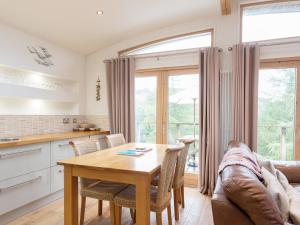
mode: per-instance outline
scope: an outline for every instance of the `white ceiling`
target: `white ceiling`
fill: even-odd
[[[211,15],[220,14],[220,0],[47,0],[0,0],[0,21],[14,27],[54,43],[74,50],[83,54],[87,54],[120,41],[142,33],[183,22],[207,15]],[[100,16],[96,14],[96,10],[104,10],[104,15]]]

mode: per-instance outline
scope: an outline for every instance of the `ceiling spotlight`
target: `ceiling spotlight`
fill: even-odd
[[[103,11],[101,10],[96,12],[98,16],[99,15],[103,15]]]

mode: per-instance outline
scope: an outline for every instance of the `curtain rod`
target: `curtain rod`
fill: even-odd
[[[142,55],[138,56],[140,55],[132,56],[136,59],[154,58],[166,57],[180,55],[181,55],[198,54],[199,50],[198,48],[197,50],[181,52],[175,51],[177,52],[170,52],[166,54],[161,54],[155,55],[151,54],[147,55]],[[223,49],[221,48],[220,47],[219,52],[223,52]]]
[[[166,57],[170,56],[181,55],[195,54],[198,53],[199,49],[193,51],[177,52],[179,51],[174,52],[171,52],[166,54],[156,55],[151,54],[147,55],[147,54],[142,55],[138,56],[140,55],[132,56],[136,59],[154,58]],[[257,43],[249,42],[244,44],[256,44],[261,47],[265,47],[272,46],[280,45],[295,44],[300,43],[300,40],[296,40],[294,41],[286,42],[268,43],[261,43],[255,42]],[[232,51],[233,49],[233,47],[228,47],[228,51]],[[220,47],[219,52],[223,52],[223,49],[221,48]],[[110,61],[108,60],[104,60],[104,62]],[[122,58],[122,56],[119,57]]]

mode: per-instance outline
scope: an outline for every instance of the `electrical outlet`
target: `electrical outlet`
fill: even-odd
[[[63,124],[69,124],[70,123],[70,119],[68,118],[63,118]]]

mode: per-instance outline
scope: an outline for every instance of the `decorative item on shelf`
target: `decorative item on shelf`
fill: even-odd
[[[78,125],[77,124],[76,128],[73,129],[73,131],[99,131],[102,129],[100,128],[96,128],[96,125],[94,124],[84,123],[82,123]]]
[[[39,58],[35,58],[35,60],[38,64],[46,66],[50,66],[54,65],[52,61],[50,59],[52,56],[45,47],[40,46],[37,48],[32,46],[32,47],[27,46],[28,51],[32,54],[37,54],[35,55]]]
[[[98,80],[96,82],[96,101],[100,101],[101,100],[100,89],[100,80],[98,76]]]

